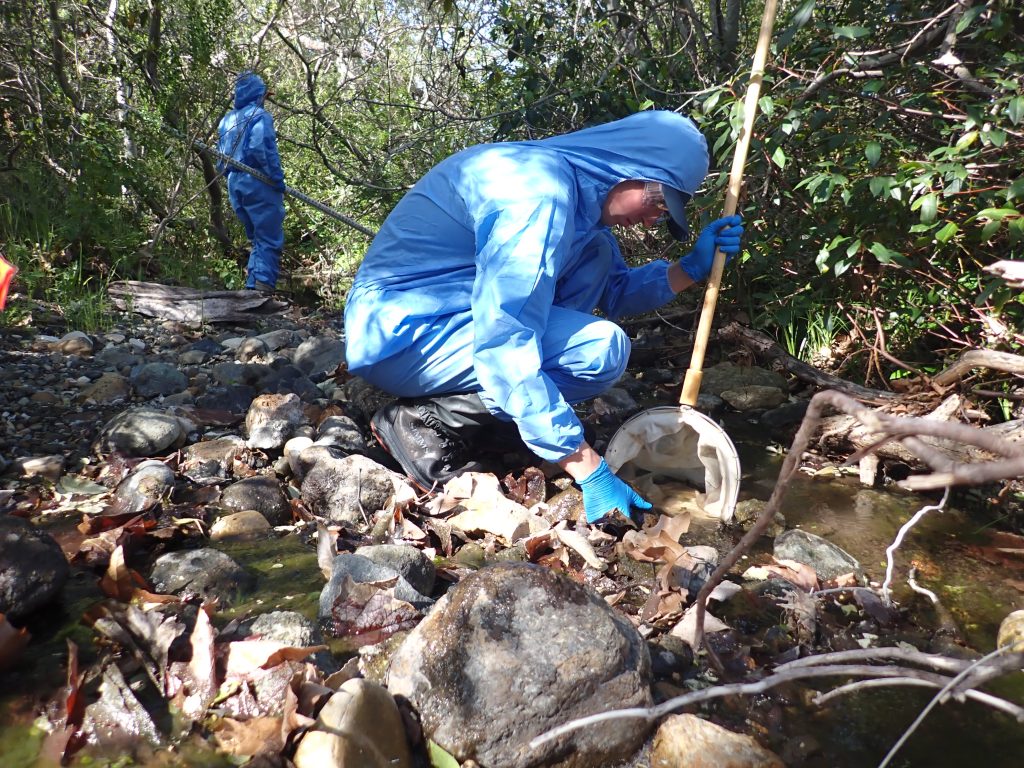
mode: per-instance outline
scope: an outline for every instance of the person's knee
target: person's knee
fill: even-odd
[[[572,366],[575,378],[609,386],[618,380],[625,370],[628,362],[631,346],[627,335],[619,326],[609,321],[596,321],[587,327],[587,342],[578,348],[579,358],[578,364]]]
[[[609,384],[615,383],[622,375],[627,366],[631,349],[631,343],[626,333],[617,325],[611,322],[605,321],[599,324],[603,327],[605,352],[604,363],[599,379]]]

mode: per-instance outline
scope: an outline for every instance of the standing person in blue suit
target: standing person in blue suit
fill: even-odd
[[[738,215],[708,224],[687,254],[675,261],[657,260],[636,268],[627,267],[610,227],[664,222],[676,240],[689,239],[684,207],[708,173],[707,141],[689,119],[668,111],[647,111],[598,126],[542,140],[479,145],[459,152],[436,165],[398,203],[373,241],[357,273],[345,307],[348,369],[401,399],[377,412],[370,423],[378,439],[420,487],[431,488],[480,465],[472,460],[488,450],[503,451],[519,438],[536,456],[559,464],[582,488],[586,518],[593,523],[617,509],[625,515],[652,506],[616,476],[588,442],[572,406],[612,387],[626,369],[631,343],[614,319],[655,309],[709,275],[716,246],[730,258],[740,250],[743,227]]]
[[[222,162],[219,169],[226,175],[231,205],[240,220],[251,243],[251,250],[246,273],[246,288],[269,293],[276,288],[284,241],[283,222],[285,213],[283,197],[285,185],[272,117],[262,105],[268,90],[263,80],[255,73],[245,72],[238,77],[235,88],[234,108],[223,117],[218,128],[218,151],[256,169],[271,179],[272,186]]]

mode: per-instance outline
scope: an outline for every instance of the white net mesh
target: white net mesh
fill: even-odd
[[[697,410],[683,406],[679,407],[658,407],[641,412],[624,423],[612,438],[605,453],[605,459],[611,469],[628,482],[637,482],[644,474],[684,481],[702,491],[700,502],[705,514],[725,522],[731,520],[739,493],[740,467],[735,447],[724,431],[712,420]]]

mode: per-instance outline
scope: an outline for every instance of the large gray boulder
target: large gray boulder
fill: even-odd
[[[612,765],[632,755],[643,742],[647,729],[636,719],[617,719],[572,732],[536,750],[528,746],[531,739],[566,721],[607,710],[650,705],[650,660],[647,647],[631,623],[591,590],[550,569],[526,563],[504,563],[488,567],[468,576],[449,591],[395,652],[387,678],[391,694],[406,696],[420,712],[425,733],[461,762],[472,759],[489,768],[520,768],[555,765],[570,768]]]

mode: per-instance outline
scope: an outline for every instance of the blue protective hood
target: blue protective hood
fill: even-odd
[[[580,193],[587,205],[600,207],[610,191],[617,183],[631,179],[657,181],[693,196],[707,174],[709,161],[706,139],[691,120],[674,112],[664,111],[645,111],[605,124],[537,141],[524,143],[555,151],[576,169]]]
[[[246,72],[241,74],[236,82],[234,104],[234,109],[240,109],[251,104],[261,105],[267,89],[263,80],[257,74]]]

